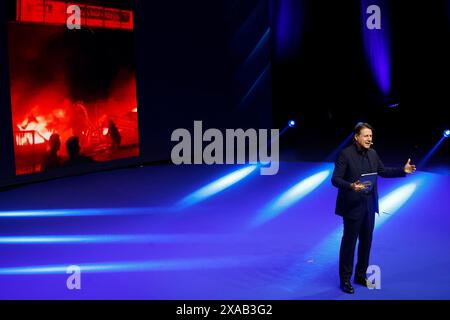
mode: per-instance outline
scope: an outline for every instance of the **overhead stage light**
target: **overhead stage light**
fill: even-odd
[[[449,138],[450,136],[450,130],[448,129],[444,131],[443,135],[445,138]]]
[[[425,166],[436,152],[445,140],[450,137],[450,131],[449,129],[445,129],[443,133],[441,138],[440,139],[436,144],[424,157],[419,163],[417,166],[419,170],[420,169],[421,169],[425,167]]]
[[[288,126],[292,128],[293,126],[294,128],[296,124],[295,120],[291,120],[288,122]]]

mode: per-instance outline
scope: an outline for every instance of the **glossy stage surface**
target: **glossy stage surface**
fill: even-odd
[[[277,176],[261,176],[259,168],[251,166],[153,166],[104,172],[28,185],[0,193],[0,299],[450,299],[450,176],[422,172],[400,179],[379,179],[381,215],[377,218],[370,264],[379,266],[381,271],[381,289],[371,290],[355,285],[356,294],[347,296],[338,289],[338,255],[342,226],[341,218],[333,214],[337,190],[329,183],[334,164],[282,162]],[[69,266],[79,266],[81,290],[67,289]]]

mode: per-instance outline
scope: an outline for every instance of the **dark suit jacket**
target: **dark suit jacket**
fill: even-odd
[[[341,151],[336,161],[332,179],[332,184],[339,189],[336,204],[336,214],[351,219],[357,219],[366,211],[365,207],[366,203],[364,199],[365,195],[363,193],[354,191],[351,187],[351,183],[358,181],[362,173],[361,163],[358,148],[355,143]],[[404,177],[406,174],[403,168],[386,168],[383,164],[378,155],[374,149],[369,149],[367,153],[372,172],[377,172],[380,177]],[[373,187],[373,197],[369,198],[374,200],[373,206],[375,212],[379,212],[377,183],[376,182]]]

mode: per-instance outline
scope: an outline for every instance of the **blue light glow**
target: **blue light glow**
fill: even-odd
[[[329,154],[326,158],[327,162],[335,162],[339,153],[344,147],[348,145],[351,140],[352,140],[354,136],[353,132],[351,133],[350,133],[342,143]]]
[[[257,265],[268,257],[238,256],[240,257],[219,257],[209,258],[187,259],[159,260],[136,262],[107,263],[89,264],[74,264],[80,267],[81,273],[101,273],[124,272],[141,272],[162,271],[184,270],[207,269],[228,268]],[[71,265],[48,265],[46,266],[32,266],[22,267],[0,268],[0,275],[31,275],[54,274],[65,274]]]
[[[290,128],[291,127],[295,127],[296,123],[294,120],[290,120],[288,124]]]
[[[271,31],[270,27],[268,28],[267,28],[263,35],[260,39],[255,47],[252,51],[247,58],[244,63],[245,64],[249,63],[256,55],[270,40],[270,35]]]
[[[383,93],[384,97],[388,97],[391,89],[391,68],[390,45],[390,30],[389,21],[387,18],[389,15],[389,3],[385,0],[361,0],[362,17],[363,39],[365,47],[366,58],[372,70],[373,75],[381,92]],[[370,5],[378,5],[381,9],[381,29],[375,29],[371,30],[365,25],[369,16],[367,10]]]
[[[449,138],[450,136],[450,129],[449,131],[448,129],[444,131],[443,135],[445,138]]]
[[[276,217],[283,211],[287,209],[292,206],[303,198],[317,188],[330,176],[331,170],[327,169],[319,172],[309,177],[302,180],[298,183],[293,186],[274,200],[268,207],[263,210],[262,214],[257,217],[253,222],[253,226],[260,225]]]
[[[272,10],[272,17],[274,29],[274,51],[276,59],[287,60],[295,58],[300,48],[303,24],[303,1],[299,0],[271,0]]]
[[[242,106],[247,100],[255,89],[256,88],[257,88],[260,82],[265,78],[266,74],[270,73],[271,67],[271,63],[269,62],[264,69],[260,74],[247,92],[241,100],[239,105]]]
[[[222,191],[232,186],[242,180],[248,176],[258,168],[257,164],[248,166],[228,174],[205,186],[192,193],[180,201],[179,205],[182,207],[192,205],[205,200]]]
[[[173,208],[165,207],[145,207],[141,208],[94,208],[60,209],[31,210],[22,210],[0,211],[0,218],[20,218],[51,217],[66,217],[89,216],[103,216],[126,215],[151,214],[165,212],[173,210]]]
[[[224,241],[230,237],[225,235],[189,234],[150,234],[148,235],[143,234],[139,235],[61,235],[17,236],[0,236],[0,245],[28,245],[53,244],[57,245],[70,244],[112,243],[131,243],[129,242],[143,243],[147,242],[154,243],[174,243],[179,242],[183,243],[196,242],[207,242]]]
[[[380,216],[376,219],[375,224],[375,228],[379,227],[383,223],[392,216],[392,214],[399,210],[411,197],[415,192],[417,188],[419,182],[416,178],[416,182],[410,183],[398,188],[382,198],[380,201],[379,206]]]
[[[388,105],[388,109],[389,108],[393,109],[399,107],[400,104],[399,103],[396,103]]]
[[[447,137],[443,136],[441,138],[436,144],[425,156],[420,162],[417,166],[419,170],[420,169],[423,169],[428,162],[436,152]]]

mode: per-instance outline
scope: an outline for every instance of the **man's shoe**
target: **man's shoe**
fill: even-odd
[[[368,282],[366,278],[364,277],[356,277],[355,275],[354,282],[356,284],[361,285],[365,287],[368,287]]]
[[[345,282],[341,282],[340,287],[343,292],[350,294],[354,294],[354,289],[351,284],[350,281],[343,281]]]

